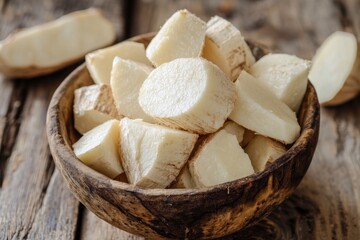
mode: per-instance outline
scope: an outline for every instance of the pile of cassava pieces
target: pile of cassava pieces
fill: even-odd
[[[111,178],[116,178],[125,173],[128,183],[144,188],[191,188],[212,186],[242,178],[263,170],[272,162],[287,151],[286,146],[292,144],[299,137],[300,129],[296,116],[307,87],[307,79],[311,62],[290,55],[282,54],[268,54],[256,62],[252,53],[239,30],[226,20],[215,15],[207,24],[186,10],[180,10],[170,17],[150,43],[146,50],[143,44],[128,41],[90,53],[86,57],[87,68],[96,84],[80,88],[75,91],[74,109],[75,129],[83,135],[73,146],[75,155],[88,166]]]

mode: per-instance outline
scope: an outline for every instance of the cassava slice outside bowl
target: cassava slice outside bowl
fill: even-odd
[[[72,150],[72,144],[79,138],[73,126],[73,104],[74,90],[82,86],[93,84],[85,65],[83,64],[67,77],[55,92],[49,107],[47,118],[47,133],[50,147],[55,163],[69,187],[78,199],[90,210],[102,219],[119,228],[131,233],[153,239],[205,239],[222,237],[233,233],[252,225],[268,214],[291,194],[299,184],[308,169],[314,153],[318,139],[320,114],[317,96],[313,86],[309,83],[298,117],[302,129],[300,136],[287,152],[263,171],[244,178],[212,187],[197,189],[142,189],[129,184],[110,179],[85,165],[77,159]],[[154,34],[136,36],[130,40],[148,44]],[[250,44],[255,56],[259,58],[265,52],[255,44]]]

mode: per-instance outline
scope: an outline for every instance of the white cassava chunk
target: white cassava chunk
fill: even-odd
[[[310,70],[311,62],[307,60],[301,59],[295,56],[286,54],[270,54],[263,57],[254,64],[250,69],[250,73],[266,86],[266,87],[282,101],[289,106],[295,113],[299,108],[306,91],[308,75]]]
[[[221,130],[207,138],[198,149],[191,160],[189,160],[189,169],[197,187],[207,187],[231,181],[250,175],[254,172],[251,162],[248,156],[240,146],[235,136],[226,132],[225,130]]]
[[[226,78],[225,74],[215,65],[205,59],[199,58],[184,58],[174,60],[168,63],[164,64],[152,71],[148,78],[144,82],[140,90],[139,101],[140,105],[147,114],[155,118],[158,122],[168,126],[202,134],[211,133],[219,129],[223,124],[232,110],[236,99],[236,92],[234,84]]]
[[[143,63],[151,66],[151,62],[147,59],[144,45],[141,43],[133,42],[129,41],[125,41],[110,47],[94,51],[86,55],[86,66],[89,71],[94,82],[98,84],[104,83],[105,84],[110,84],[110,75],[114,58],[116,57],[120,57],[123,59],[131,60]]]
[[[188,165],[185,165],[181,171],[179,175],[171,185],[170,188],[188,188],[188,189],[196,187],[189,170]]]
[[[247,69],[256,61],[249,47],[245,41],[239,30],[228,21],[218,16],[215,16],[208,21],[207,26],[206,34],[205,43],[202,56],[217,65],[220,69],[224,71],[228,78],[234,81],[237,79],[240,73],[243,69]]]
[[[180,10],[175,13],[169,18],[149,44],[146,50],[146,55],[155,66],[158,66],[162,64],[178,58],[200,57],[205,39],[206,23],[186,10]]]
[[[230,114],[229,118],[242,126],[258,133],[278,140],[287,144],[292,143],[296,140],[300,132],[300,128],[295,114],[286,104],[282,102],[266,88],[256,79],[245,71],[242,71],[236,83],[237,94],[238,98],[237,98],[233,112]]]
[[[269,138],[260,135],[256,135],[249,143],[245,149],[245,151],[250,158],[253,167],[255,171],[263,171],[268,163],[272,163],[286,152],[285,146],[279,142]]]
[[[229,120],[224,123],[223,129],[227,132],[231,134],[235,135],[239,143],[241,143],[243,140],[245,129],[245,128],[234,122]]]
[[[74,114],[74,124],[75,128],[79,133],[83,134],[93,128],[111,119],[116,118],[116,119],[120,118],[115,106],[110,87],[106,85],[93,85],[89,86],[85,86],[75,90],[74,104],[73,108]]]
[[[109,120],[86,133],[73,145],[74,153],[82,162],[91,168],[109,177],[110,178],[114,178],[124,172],[121,165],[118,151],[119,141],[119,120]]]
[[[164,188],[173,182],[186,162],[191,152],[198,137],[198,135],[157,125],[144,122],[140,120],[132,120],[124,117],[120,122],[120,152],[122,164],[128,179],[131,184],[146,188]]]
[[[350,33],[338,31],[329,36],[322,44],[313,58],[313,64],[309,76],[309,78],[316,90],[320,103],[328,105],[337,105],[345,102],[355,97],[360,91],[360,48],[354,35]]]
[[[117,109],[120,114],[133,119],[139,118],[144,120],[148,122],[152,122],[154,121],[151,117],[147,115],[139,105],[138,97],[139,95],[139,91],[144,81],[148,76],[153,69],[153,68],[149,66],[142,63],[136,62],[129,60],[125,60],[119,57],[116,57],[113,62],[113,66],[111,72],[111,79],[110,83],[115,102]]]
[[[46,74],[62,68],[82,58],[87,53],[96,49],[109,45],[115,40],[116,34],[114,29],[110,22],[103,16],[100,10],[94,9],[89,9],[68,14],[54,21],[30,28],[19,31],[11,35],[0,43],[0,72],[11,77],[22,77],[27,78]]]

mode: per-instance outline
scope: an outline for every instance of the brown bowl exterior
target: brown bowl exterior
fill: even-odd
[[[302,129],[300,137],[286,153],[262,172],[254,174],[248,177],[213,187],[198,189],[143,189],[121,182],[112,180],[88,167],[76,158],[71,147],[78,137],[73,127],[73,115],[72,111],[74,90],[82,86],[93,84],[85,65],[83,64],[67,77],[55,92],[49,107],[47,118],[47,134],[52,155],[57,166],[69,187],[78,199],[89,209],[102,219],[119,228],[134,234],[153,239],[205,239],[222,237],[233,233],[255,223],[268,214],[275,207],[284,201],[294,191],[307,171],[314,153],[318,139],[320,114],[318,100],[313,86],[309,83],[298,117]],[[131,39],[147,45],[154,34],[147,34]],[[264,52],[251,46],[258,58]]]

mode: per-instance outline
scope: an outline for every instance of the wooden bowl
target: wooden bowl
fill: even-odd
[[[275,207],[281,203],[294,191],[307,171],[315,150],[318,138],[319,126],[319,103],[313,86],[309,83],[298,117],[302,129],[300,137],[286,153],[262,172],[254,174],[248,177],[208,188],[194,189],[143,189],[121,182],[113,180],[91,169],[78,160],[74,154],[71,146],[79,137],[73,126],[73,104],[74,90],[82,86],[93,84],[85,65],[83,64],[67,77],[65,81],[58,87],[50,103],[47,118],[47,132],[50,148],[55,162],[70,189],[83,204],[100,218],[119,228],[131,233],[154,239],[174,238],[179,239],[201,239],[216,238],[228,235],[255,223],[268,214]],[[148,44],[154,34],[149,34],[136,37],[131,40]],[[257,57],[263,54],[261,48],[251,45]]]

